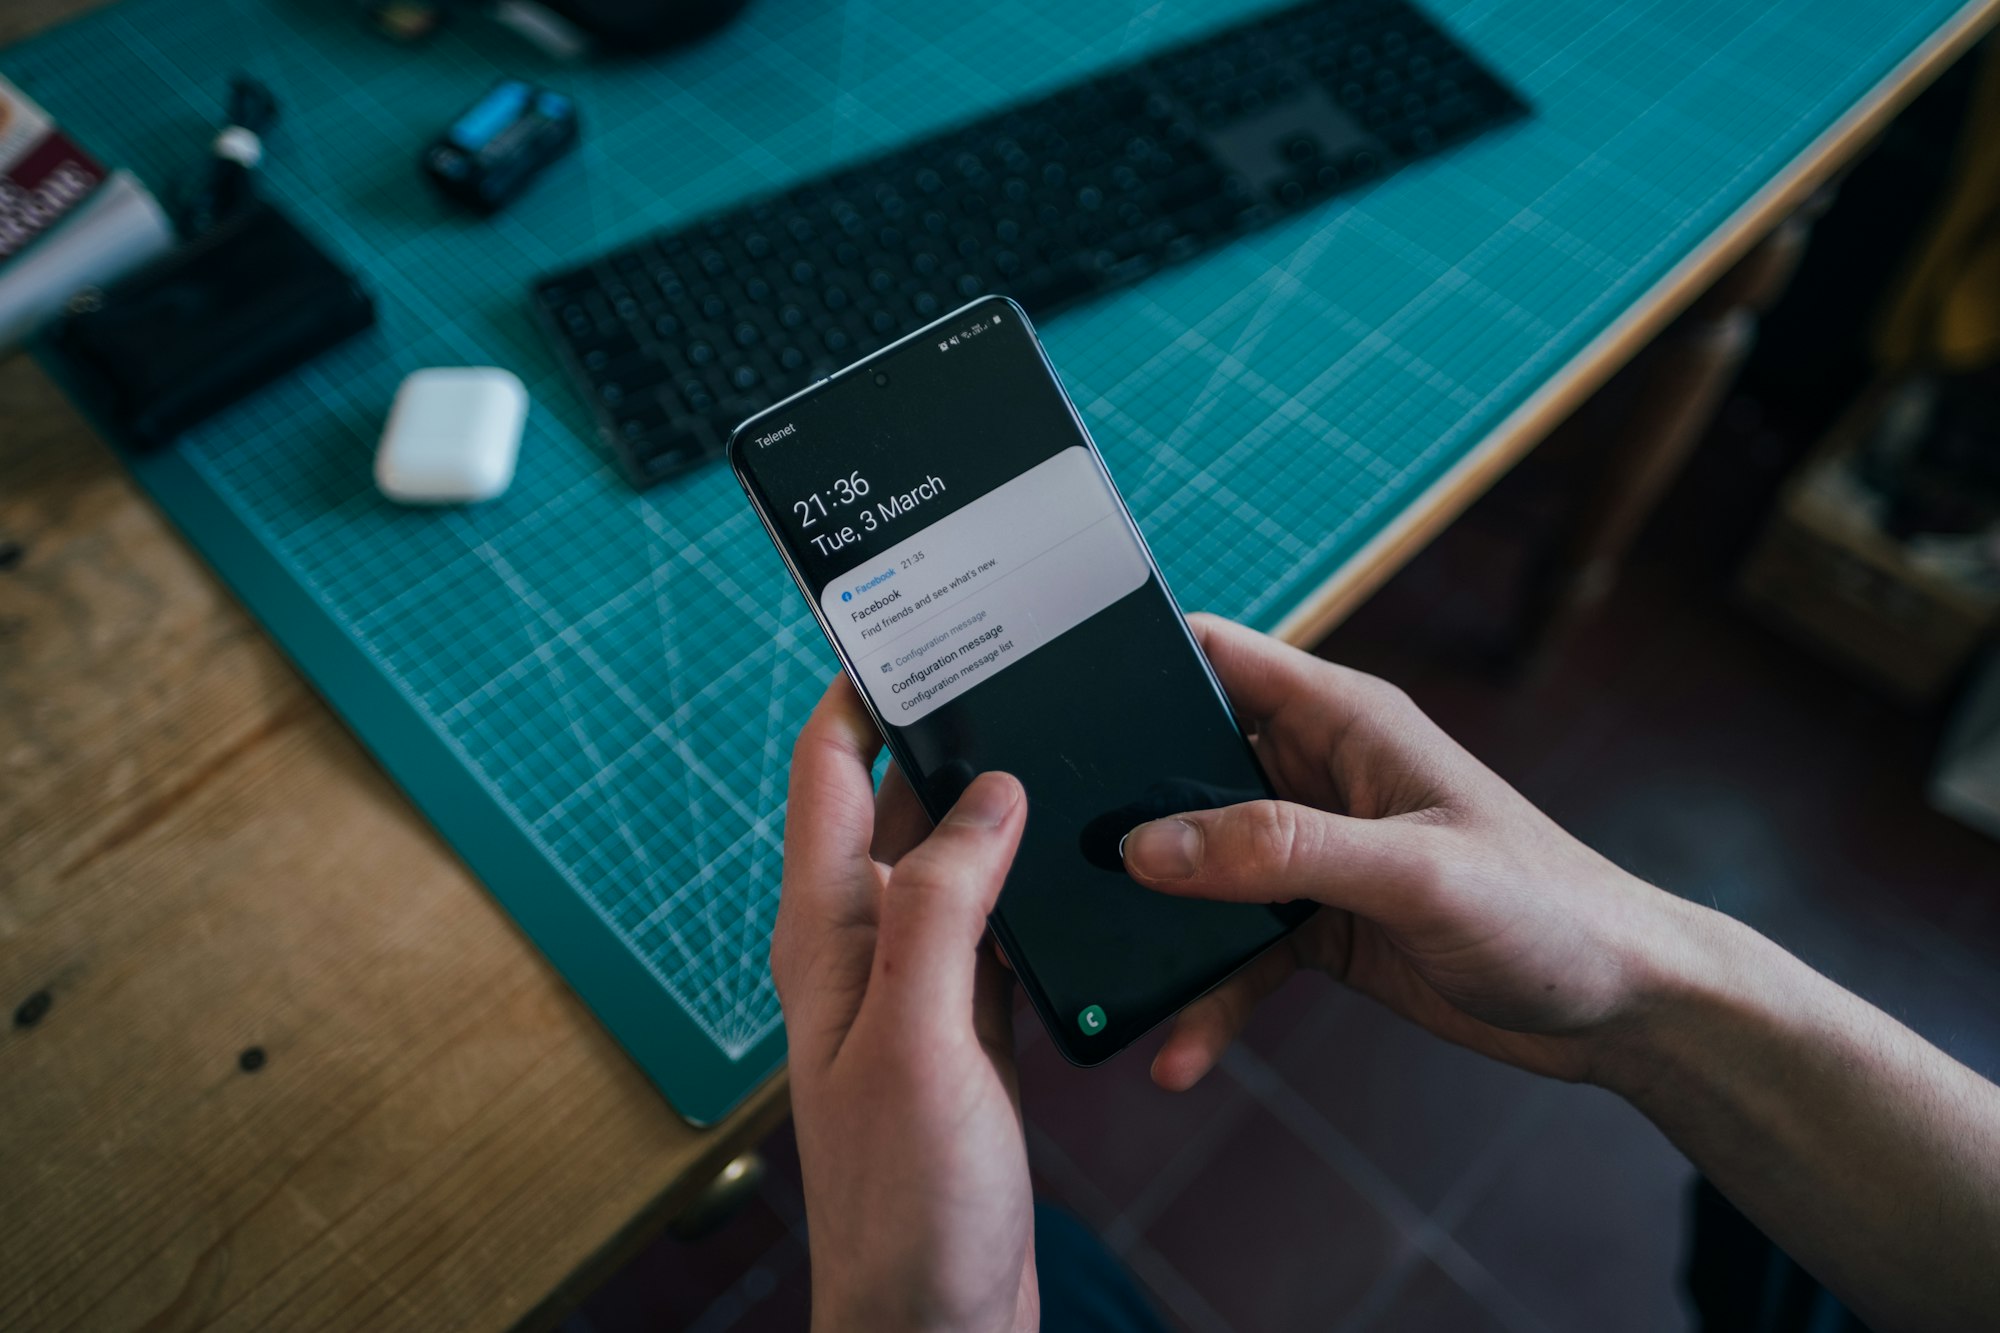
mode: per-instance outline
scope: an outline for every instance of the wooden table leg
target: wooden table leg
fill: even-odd
[[[1803,255],[1814,222],[1832,201],[1833,187],[1826,188],[1768,236],[1637,359],[1628,373],[1637,379],[1627,411],[1608,431],[1621,441],[1606,470],[1578,506],[1570,529],[1531,580],[1519,629],[1517,665],[1530,668],[1548,660],[1579,622],[1612,592],[1633,541],[1712,423],[1753,345],[1759,318],[1784,293]]]

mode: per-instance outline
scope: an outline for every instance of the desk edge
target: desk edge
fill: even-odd
[[[2000,19],[2000,0],[1968,0],[1962,8],[1626,310],[1278,623],[1275,636],[1304,649],[1313,647],[1410,560],[1760,241],[1857,154],[1893,117]]]

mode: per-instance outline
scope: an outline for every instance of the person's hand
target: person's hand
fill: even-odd
[[[1329,663],[1230,622],[1199,615],[1191,623],[1281,798],[1185,814],[1141,825],[1125,839],[1124,865],[1139,883],[1173,894],[1255,902],[1311,900],[1322,910],[1241,973],[1182,1012],[1152,1067],[1155,1081],[1177,1091],[1198,1082],[1243,1028],[1256,1004],[1299,968],[1319,968],[1446,1039],[1534,1071],[1574,1080],[1590,1077],[1599,1052],[1642,1010],[1697,910],[1627,874],[1571,836],[1438,729],[1401,691],[1379,679]]]
[[[1013,1055],[1009,975],[981,940],[1025,824],[1026,796],[1016,779],[996,772],[977,778],[934,832],[907,784],[893,767],[878,799],[869,772],[881,740],[845,676],[834,681],[796,742],[790,780],[782,896],[771,948],[772,967],[787,1026],[792,1094],[808,1212],[815,1330],[1033,1330],[1040,1317],[1032,1245],[1032,1202]]]

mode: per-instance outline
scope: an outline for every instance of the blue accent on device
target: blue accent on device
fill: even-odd
[[[456,145],[470,153],[480,153],[503,130],[518,121],[533,92],[529,85],[516,80],[507,80],[497,85],[469,109],[450,129],[449,136]]]
[[[578,139],[578,121],[573,100],[515,79],[502,79],[454,121],[450,129],[423,154],[422,165],[434,183],[450,197],[483,213],[493,213],[519,196],[548,166],[572,150]]]

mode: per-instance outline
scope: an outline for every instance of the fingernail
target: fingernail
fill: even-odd
[[[1149,879],[1174,880],[1189,878],[1198,872],[1202,848],[1200,830],[1188,820],[1172,818],[1141,825],[1126,836],[1123,845],[1123,856],[1127,868]]]
[[[1002,774],[990,773],[979,776],[961,795],[950,816],[954,822],[977,827],[994,828],[1003,823],[1019,800],[1019,784]]]

